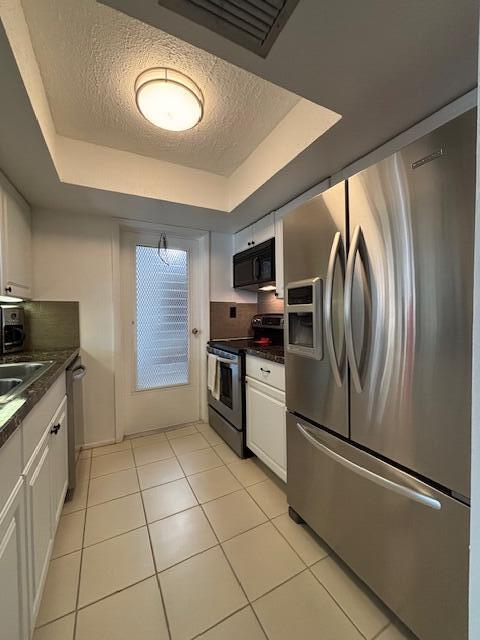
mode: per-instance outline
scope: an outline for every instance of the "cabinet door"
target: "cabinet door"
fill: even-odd
[[[27,490],[27,510],[28,532],[27,538],[29,554],[32,619],[35,619],[40,602],[50,556],[53,539],[52,490],[50,431],[47,429],[26,470]]]
[[[26,640],[29,636],[28,598],[27,558],[25,536],[25,486],[23,478],[20,478],[0,515],[0,587],[1,591],[0,604],[0,637],[10,640]]]
[[[31,211],[25,206],[20,204],[7,190],[3,188],[2,256],[2,294],[25,298],[32,298],[32,272],[31,255],[32,251],[31,228]]]
[[[286,481],[286,427],[285,394],[281,391],[257,381],[252,378],[247,378],[247,446],[268,466],[283,480]]]
[[[257,245],[270,239],[275,236],[274,219],[274,214],[272,213],[254,223],[253,228],[253,237],[254,245]]]
[[[52,421],[50,429],[51,435],[52,463],[52,512],[54,520],[54,529],[60,517],[64,501],[68,483],[68,457],[67,410],[67,399],[65,397],[61,404]]]
[[[284,297],[284,270],[283,247],[283,219],[276,216],[275,219],[275,262],[276,284],[276,293],[277,297],[283,299]]]
[[[253,227],[252,225],[236,233],[234,237],[234,250],[235,254],[248,249],[253,246]]]

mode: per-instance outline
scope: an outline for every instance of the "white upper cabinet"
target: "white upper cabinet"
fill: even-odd
[[[248,227],[236,233],[234,237],[234,252],[237,253],[251,248],[276,236],[275,235],[274,214],[271,213]]]
[[[235,254],[248,249],[253,245],[253,225],[252,225],[236,233],[234,237],[234,250]]]
[[[274,214],[272,213],[254,223],[253,228],[253,240],[255,245],[267,241],[275,236],[274,221]]]
[[[28,206],[6,181],[3,177],[0,183],[1,229],[1,295],[6,295],[28,299],[32,297],[32,255],[31,212]]]

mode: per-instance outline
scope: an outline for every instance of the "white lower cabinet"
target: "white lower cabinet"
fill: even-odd
[[[13,491],[4,505],[0,513],[0,583],[1,587],[0,608],[0,637],[10,640],[28,640],[30,633],[28,595],[27,552],[25,534],[26,530],[25,513],[25,483],[24,478],[20,477]]]
[[[23,470],[19,463],[17,470],[18,479],[12,492],[0,509],[0,637],[10,640],[27,640],[31,638],[42,595],[51,555],[54,537],[64,501],[68,480],[66,398],[64,392],[58,405],[59,386],[57,382],[25,419],[11,439],[14,444],[22,438],[24,450],[32,451]],[[5,477],[8,482],[11,475],[7,465],[11,447],[10,440],[0,449],[0,480],[3,479],[2,469],[6,469]],[[38,434],[36,441],[32,441],[32,429]],[[37,424],[38,419],[44,425]]]
[[[52,485],[52,454],[50,430],[48,427],[25,472],[27,485],[27,521],[28,525],[27,540],[29,563],[30,585],[30,606],[32,614],[32,619],[35,619],[39,607],[53,542]]]
[[[247,447],[277,475],[283,480],[287,480],[286,463],[286,423],[284,381],[284,369],[282,365],[272,363],[254,356],[247,356],[246,399],[246,419]],[[270,381],[274,382],[276,386],[264,382],[265,378]]]
[[[52,511],[54,526],[56,528],[63,506],[68,483],[68,455],[67,446],[68,442],[67,427],[67,401],[65,397],[54,417],[50,426],[52,458]]]

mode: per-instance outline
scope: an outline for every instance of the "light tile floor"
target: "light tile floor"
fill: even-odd
[[[331,554],[329,549],[306,525],[296,525],[289,517],[284,485],[254,458],[242,462],[207,424],[199,423],[82,452],[77,469],[79,482],[74,500],[66,504],[60,522],[34,640],[189,640],[293,640],[404,640],[413,638],[367,588]]]

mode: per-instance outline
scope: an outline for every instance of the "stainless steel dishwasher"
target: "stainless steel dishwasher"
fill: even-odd
[[[86,368],[82,363],[80,357],[77,357],[73,363],[66,369],[67,411],[68,437],[68,458],[69,480],[66,501],[71,500],[76,486],[76,464],[77,452],[84,443],[84,429],[83,406],[82,380],[86,373]]]

